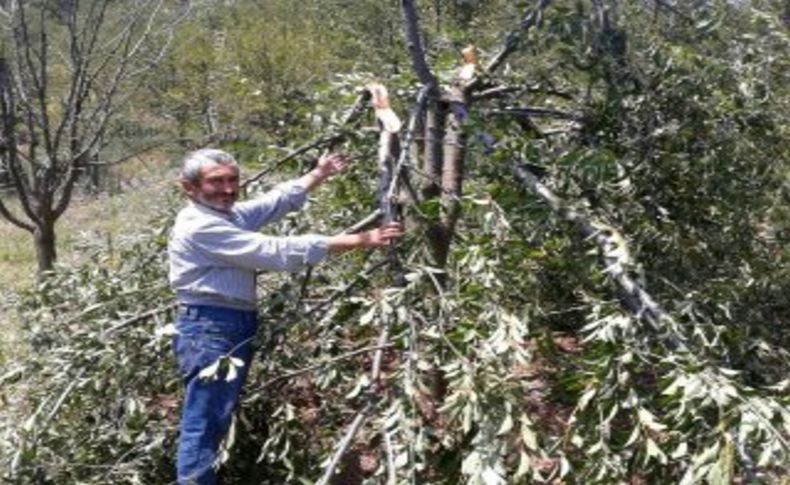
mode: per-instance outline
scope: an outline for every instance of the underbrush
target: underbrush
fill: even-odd
[[[337,467],[337,484],[382,480],[390,474],[422,483],[484,483],[566,481],[603,484],[619,480],[730,483],[737,475],[776,484],[788,466],[787,379],[761,383],[727,364],[737,352],[729,342],[740,330],[698,321],[679,331],[685,350],[671,343],[669,326],[662,333],[621,312],[606,291],[592,255],[568,263],[577,243],[555,234],[538,248],[518,236],[531,223],[509,220],[501,205],[480,195],[467,199],[464,233],[469,235],[455,250],[447,273],[419,264],[421,234],[415,232],[402,246],[403,280],[397,284],[382,254],[347,256],[304,275],[268,275],[262,280],[261,327],[245,399],[223,459],[231,458],[221,472],[230,483],[283,483],[317,479],[355,420],[361,422],[354,441]],[[173,213],[165,213],[141,231],[124,239],[111,253],[107,248],[85,248],[84,263],[57,271],[36,288],[20,293],[21,336],[30,353],[24,360],[10,360],[1,382],[4,400],[13,400],[13,418],[1,421],[2,463],[8,480],[29,483],[171,483],[181,388],[169,348],[173,302],[165,277],[166,233]],[[778,377],[787,373],[786,353],[767,342],[755,342],[761,355],[738,357],[750,365],[770,365]],[[276,228],[277,233],[299,232],[314,222],[309,215],[302,222],[287,220]],[[546,281],[574,282],[575,287],[546,288]]]

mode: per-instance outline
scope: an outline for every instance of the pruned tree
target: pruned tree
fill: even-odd
[[[120,111],[137,92],[141,80],[164,55],[175,27],[188,11],[187,7],[160,0],[137,0],[121,3],[104,0],[92,0],[87,2],[39,0],[6,2],[3,9],[3,49],[0,55],[0,92],[2,96],[2,148],[0,164],[8,173],[18,204],[18,209],[8,200],[0,200],[0,214],[14,225],[32,234],[39,272],[51,269],[57,257],[55,224],[69,207],[77,182],[113,136],[113,122]]]
[[[483,101],[501,98],[506,106],[487,112],[514,120],[537,141],[547,136],[533,121],[539,118],[556,119],[580,134],[557,141],[557,151],[562,141],[576,150],[576,143],[587,143],[594,154],[632,120],[627,103],[647,89],[639,68],[629,57],[629,37],[617,20],[617,2],[590,1],[590,21],[586,27],[592,48],[588,64],[576,66],[590,77],[586,95],[569,103],[580,112],[601,109],[604,113],[594,123],[581,115],[547,106],[512,106],[518,100],[512,93],[524,93],[528,87],[511,84],[498,72],[522,46],[529,31],[540,25],[550,0],[535,1],[485,66],[478,67],[474,46],[464,50],[462,68],[452,77],[436,75],[425,51],[416,2],[401,0],[403,29],[414,72],[421,85],[412,113],[414,118],[400,148],[405,162],[392,167],[392,178],[403,194],[398,200],[424,202],[439,198],[440,210],[437,218],[415,217],[424,230],[431,263],[441,276],[431,276],[440,297],[430,305],[415,299],[394,311],[382,311],[379,322],[383,329],[377,347],[390,344],[386,331],[398,321],[406,334],[408,353],[401,363],[401,371],[415,383],[415,351],[422,343],[417,324],[442,326],[446,274],[455,271],[448,267],[462,208],[472,118],[486,114]],[[725,388],[728,395],[714,393],[716,403],[732,407],[739,434],[734,437],[736,426],[696,445],[694,461],[685,466],[683,481],[705,475],[731,481],[738,470],[744,481],[753,481],[757,475],[748,424],[755,416],[754,402],[738,408],[731,397],[746,402],[750,384],[731,380],[727,371],[716,369],[717,357],[700,353],[693,334],[701,330],[686,327],[648,291],[642,265],[632,257],[627,237],[607,222],[615,219],[599,208],[598,186],[582,192],[580,203],[566,203],[541,181],[546,171],[526,163],[525,155],[515,150],[501,150],[518,183],[542,200],[562,222],[569,223],[585,242],[594,241],[602,281],[616,297],[609,314],[600,319],[598,307],[590,311],[592,322],[583,329],[589,340],[611,342],[613,332],[623,331],[620,343],[655,367],[659,363],[640,349],[638,335],[678,361],[664,375],[684,381],[687,367],[706,369],[703,375],[687,374],[713,388]],[[446,366],[432,374],[445,383],[433,389],[424,386],[420,399],[404,399],[398,403],[433,425],[427,408],[436,405],[465,416],[458,435],[469,441],[454,444],[468,453],[460,471],[473,483],[504,483],[506,463],[516,461],[508,452],[514,441],[507,438],[517,417],[512,412],[509,391],[502,388],[501,414],[478,408],[478,400],[497,393],[489,388],[480,394],[469,390],[477,384],[466,374],[478,372],[467,356],[487,351],[467,346],[465,354],[456,351],[458,368]],[[618,366],[606,364],[601,367],[602,382],[591,380],[570,415],[569,429],[581,420],[599,424],[601,444],[610,440],[609,422],[617,418],[621,425],[633,428],[629,444],[641,440],[645,450],[635,449],[632,456],[665,466],[667,458],[650,433],[667,428],[647,409],[660,389],[664,395],[676,394],[672,386],[663,389],[645,381],[633,385],[613,382],[613,372],[624,372]],[[537,482],[567,475],[572,447],[560,453],[560,459],[541,469],[543,457],[528,414],[521,414],[522,452],[515,478],[530,473]],[[380,394],[376,377],[319,481],[329,484],[351,442],[368,418]],[[789,449],[785,435],[770,423],[782,405],[775,399],[761,418],[776,445],[769,451],[785,458]],[[629,189],[639,162],[624,153],[610,161],[619,187]],[[399,430],[405,440],[399,445],[412,464],[410,480],[416,482],[417,452],[413,439],[421,433],[407,423]],[[638,472],[609,462],[604,450],[598,476],[639,476]],[[389,480],[392,484],[397,471],[386,424],[382,428]],[[610,392],[619,386],[630,391],[637,405],[612,404]],[[489,316],[503,319],[505,327],[527,324],[514,317],[502,318],[498,304]],[[419,192],[409,189],[409,175],[418,174],[426,180]],[[718,453],[716,466],[700,466],[710,449]],[[508,342],[516,356],[524,343],[517,336]],[[411,135],[416,124],[424,132],[415,148]],[[527,331],[499,328],[487,343],[506,333]],[[644,195],[652,192],[654,187],[638,187]],[[487,376],[496,380],[500,368]],[[765,161],[756,159],[752,165],[757,168]],[[624,219],[623,208],[612,208]],[[483,144],[493,144],[482,132]],[[487,357],[475,363],[485,368]],[[667,477],[679,472],[663,469]],[[456,391],[448,397],[447,384]],[[687,443],[679,445],[685,457]],[[395,420],[394,413],[381,420]],[[599,452],[594,445],[587,454]],[[491,444],[499,438],[501,448]],[[457,282],[448,282],[458,292]],[[692,13],[705,16],[704,9]],[[727,443],[719,454],[720,443]],[[414,272],[411,281],[420,279]]]

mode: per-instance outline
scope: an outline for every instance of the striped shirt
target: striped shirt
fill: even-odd
[[[259,198],[235,204],[229,214],[192,202],[178,213],[168,244],[170,286],[176,292],[178,303],[220,306],[253,311],[256,307],[256,270],[284,271],[294,272],[305,265],[317,264],[328,256],[327,236],[312,235],[273,237],[256,232],[262,227],[280,220],[290,212],[300,209],[306,201],[306,189],[294,181],[279,185]]]

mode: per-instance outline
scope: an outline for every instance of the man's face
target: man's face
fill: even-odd
[[[211,165],[201,169],[198,183],[184,182],[183,186],[188,195],[197,202],[219,211],[229,212],[238,198],[239,188],[239,172],[237,166],[219,165]]]

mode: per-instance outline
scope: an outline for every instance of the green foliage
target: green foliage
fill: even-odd
[[[21,297],[18,311],[24,318],[24,333],[27,341],[26,360],[8,362],[3,387],[4,398],[21,400],[13,413],[22,425],[3,431],[6,437],[2,452],[5,473],[22,482],[69,483],[91,480],[97,482],[164,481],[161,470],[170,466],[179,386],[174,374],[162,369],[161,363],[169,353],[166,335],[154,332],[153,327],[134,325],[135,315],[162,307],[149,318],[159,322],[167,318],[170,295],[163,276],[165,233],[159,229],[148,234],[141,233],[125,243],[116,259],[108,256],[106,248],[83,248],[92,253],[89,261],[76,269],[58,271]],[[159,219],[154,227],[165,227],[165,219]]]
[[[223,473],[228,483],[296,483],[316,480],[357,411],[369,404],[370,417],[340,466],[337,483],[384,482],[392,465],[398,481],[417,483],[731,483],[737,480],[780,484],[790,465],[789,363],[787,233],[788,146],[787,37],[774,3],[678,5],[675,12],[624,3],[610,20],[628,48],[616,52],[588,2],[557,1],[501,78],[523,89],[515,97],[479,105],[465,126],[468,143],[462,212],[447,268],[430,268],[425,231],[416,222],[399,248],[406,284],[398,285],[387,265],[370,271],[385,255],[350,254],[313,269],[309,275],[263,275],[259,347]],[[24,399],[16,420],[26,426],[2,425],[2,461],[15,480],[59,483],[164,483],[171,480],[176,417],[172,413],[181,393],[166,343],[167,313],[146,315],[172,302],[163,275],[166,217],[110,261],[100,250],[91,264],[60,272],[21,300],[31,360],[10,364],[2,380],[4,397]],[[170,61],[174,78],[163,101],[184,110],[185,127],[199,122],[194,101],[214,93],[224,121],[238,127],[266,126],[266,141],[293,135],[295,142],[336,127],[357,86],[384,77],[400,113],[405,113],[413,87],[412,75],[375,69],[376,62],[361,61],[353,74],[329,75],[331,67],[386,49],[368,39],[387,39],[397,11],[385,2],[356,2],[360,18],[348,18],[346,2],[302,3],[299,20],[283,26],[285,3],[270,2],[264,31],[250,3],[241,2],[195,21]],[[578,211],[619,229],[629,250],[623,265],[670,313],[656,328],[624,311],[615,285],[594,246],[511,178],[510,164],[526,161],[546,172],[543,182]],[[306,213],[269,229],[275,234],[338,232],[371,211],[375,201],[375,136],[359,130],[342,147],[357,159],[344,177],[319,190]],[[502,25],[517,21],[514,2],[491,2],[423,2],[432,59],[449,74],[456,44],[462,36],[480,33],[484,53],[494,51]],[[493,109],[524,105],[547,107],[579,115],[575,120],[534,118],[527,127],[490,114]],[[390,345],[383,353],[381,382],[370,382],[373,350],[386,326]],[[405,209],[416,220],[437,220],[445,209],[435,200]],[[207,22],[226,35],[222,57],[202,35]],[[240,141],[251,159],[270,160],[279,151]],[[305,40],[304,59],[287,56],[293,39]],[[277,179],[297,172],[307,157],[283,168]],[[218,73],[218,88],[208,87],[208,72]],[[258,101],[250,86],[268,90]],[[307,70],[323,80],[305,80]]]

